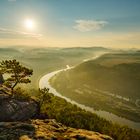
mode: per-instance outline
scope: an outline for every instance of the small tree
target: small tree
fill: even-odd
[[[39,96],[38,94],[39,104],[40,108],[41,108],[44,102],[45,101],[50,99],[49,92],[49,88],[45,88],[43,89],[39,89]]]
[[[46,118],[46,114],[47,116],[46,111],[48,104],[49,106],[48,102],[50,102],[52,97],[52,96],[49,92],[49,88],[45,88],[43,89],[39,89],[38,96],[37,95],[37,100],[36,100],[38,104],[38,108],[39,106],[38,110],[39,114],[37,115],[41,118]]]
[[[14,89],[17,85],[17,84],[22,83],[26,83],[26,84],[31,82],[29,78],[27,77],[29,77],[33,74],[33,70],[31,69],[29,69],[23,66],[17,61],[15,59],[13,60],[7,60],[0,62],[0,70],[2,74],[9,74],[9,78],[8,78],[4,81],[4,85],[12,90],[11,91],[11,92],[13,95]]]

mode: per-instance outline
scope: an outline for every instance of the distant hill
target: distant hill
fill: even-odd
[[[127,118],[140,122],[140,111],[139,107],[140,91],[140,53],[121,53],[117,54],[106,54],[99,58],[95,60],[91,60],[83,63],[79,65],[72,69],[62,72],[51,79],[51,84],[62,94],[83,104],[94,107],[94,108],[108,111]]]
[[[34,71],[34,73],[32,77],[32,85],[38,88],[38,81],[40,77],[47,73],[63,68],[67,65],[74,65],[79,63],[84,59],[91,57],[92,57],[96,54],[94,53],[102,52],[106,52],[111,51],[111,50],[101,47],[87,47],[65,48],[61,48],[57,47],[53,48],[53,47],[40,48],[36,48],[20,46],[14,46],[12,47],[6,47],[0,48],[0,60],[11,59],[15,59],[21,62],[22,63],[26,66],[32,68]]]
[[[140,54],[136,56],[134,56],[134,57],[129,55],[129,56],[120,57],[120,55],[116,55],[117,58],[115,60],[114,56],[111,57],[106,55],[102,57],[97,60],[92,60],[84,63],[80,65],[68,72],[70,78],[75,78],[73,79],[76,83],[76,81],[79,83],[93,85],[91,86],[102,90],[108,91],[112,93],[127,97],[127,98],[131,98],[135,99],[140,98]],[[128,57],[133,57],[131,58],[129,59]]]

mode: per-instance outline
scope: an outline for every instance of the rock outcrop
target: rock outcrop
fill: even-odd
[[[71,140],[69,139],[76,140],[114,140],[110,137],[96,132],[79,129],[77,129],[65,126],[60,123],[58,123],[54,120],[48,119],[44,120],[33,120],[26,122],[1,122],[0,125],[0,140],[40,140]]]
[[[0,121],[19,121],[26,120],[31,118],[38,113],[38,106],[36,102],[32,100],[29,101],[19,100],[12,98],[7,95],[4,95],[0,94]]]

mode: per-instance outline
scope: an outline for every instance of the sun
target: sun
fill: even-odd
[[[35,22],[31,19],[26,19],[24,22],[24,24],[25,28],[30,29],[30,30],[35,28]]]

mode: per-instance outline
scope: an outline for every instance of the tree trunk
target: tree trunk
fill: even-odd
[[[13,86],[11,89],[12,96],[13,96],[14,90]]]
[[[14,93],[14,90],[15,86],[19,83],[17,82],[16,82],[11,89],[12,97]]]

